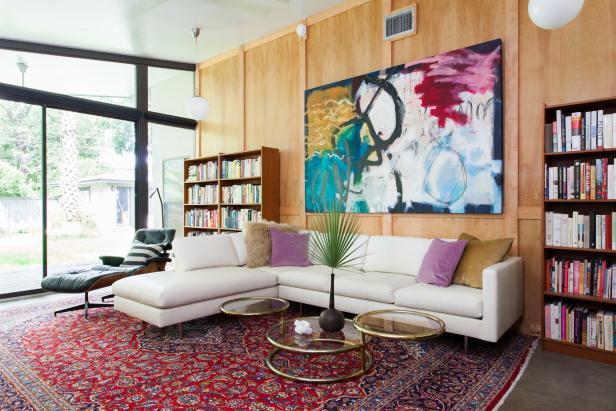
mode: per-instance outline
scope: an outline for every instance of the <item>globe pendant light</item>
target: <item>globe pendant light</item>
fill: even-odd
[[[584,0],[530,0],[528,4],[528,13],[532,22],[539,27],[545,29],[555,29],[563,27],[574,19],[580,12],[584,4]]]
[[[199,90],[195,89],[195,94],[187,100],[186,105],[186,109],[189,117],[197,121],[204,120],[208,119],[209,111],[209,105],[208,101],[204,98],[198,95],[198,91]],[[192,33],[195,40],[195,55],[197,58],[198,43],[198,39],[200,32],[200,28],[196,27],[192,29]]]

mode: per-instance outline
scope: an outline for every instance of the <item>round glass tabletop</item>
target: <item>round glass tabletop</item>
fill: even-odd
[[[437,337],[443,334],[445,330],[445,325],[442,320],[432,315],[410,310],[402,310],[393,309],[389,310],[379,310],[367,312],[359,315],[353,319],[353,323],[356,328],[362,332],[369,335],[387,338],[411,340],[423,340]]]
[[[276,347],[288,351],[304,353],[322,353],[331,354],[343,352],[363,347],[370,337],[365,335],[362,341],[362,335],[349,319],[345,319],[345,325],[341,331],[335,332],[327,332],[322,330],[319,325],[319,317],[302,317],[285,320],[280,322],[270,328],[267,333],[267,338],[270,343]],[[312,329],[312,334],[299,334],[295,333],[295,320],[304,320],[309,322]]]
[[[289,302],[283,299],[271,297],[243,297],[224,302],[220,307],[220,311],[228,315],[243,316],[256,316],[273,314],[283,312],[289,308]]]

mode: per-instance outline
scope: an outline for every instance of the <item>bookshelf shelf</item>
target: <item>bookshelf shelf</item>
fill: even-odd
[[[212,180],[194,180],[190,181],[190,180],[185,181],[185,184],[214,184],[218,182],[218,179],[214,179]]]
[[[588,301],[616,305],[616,299],[607,299],[600,297],[584,295],[573,294],[567,293],[561,293],[549,291],[545,291],[544,294],[546,296],[558,298],[563,298],[584,301]]]
[[[595,199],[545,199],[544,202],[548,204],[553,203],[555,204],[560,203],[587,203],[612,204],[616,204],[616,199],[607,199],[603,200]]]
[[[592,253],[605,254],[616,254],[616,250],[606,249],[584,248],[573,247],[551,246],[544,246],[544,250],[556,250],[576,252]]]
[[[225,225],[225,214],[237,219],[237,213],[246,216],[252,216],[256,213],[266,220],[279,221],[280,215],[280,165],[279,152],[276,148],[262,147],[260,149],[234,153],[222,153],[216,156],[203,157],[185,160],[184,169],[184,211],[185,215],[194,210],[198,210],[189,214],[192,216],[205,214],[209,218],[215,218],[219,227],[215,228],[194,227],[189,225],[184,225],[184,235],[187,236],[194,232],[208,231],[214,233],[243,231],[239,229],[220,227]],[[190,202],[189,190],[193,185],[217,185],[217,197],[219,201],[223,198],[222,189],[232,185],[249,184],[261,186],[261,203],[235,203],[231,204],[221,203],[203,204]],[[237,170],[238,165],[228,163],[233,161],[244,162],[247,167],[260,165],[260,169],[250,169],[254,172],[260,172],[258,176],[234,178],[222,178],[223,172],[223,163],[230,171]],[[194,170],[210,162],[210,171],[215,168],[215,173],[197,174],[198,179],[189,180],[189,169]],[[213,175],[217,175],[217,179],[202,179]],[[245,160],[256,160],[260,158],[260,163]],[[191,174],[194,179],[195,173]]]
[[[597,156],[599,157],[607,155],[611,155],[616,154],[616,148],[609,148],[611,149],[589,150],[582,150],[563,152],[550,152],[544,153],[544,157],[548,158],[553,157],[566,157]]]
[[[541,297],[541,328],[542,346],[546,350],[608,363],[616,364],[616,352],[587,346],[556,338],[550,338],[550,310],[546,310],[546,304],[552,307],[551,314],[579,338],[578,319],[585,324],[591,324],[591,318],[586,313],[577,315],[582,311],[567,311],[573,313],[561,318],[559,308],[561,302],[570,310],[576,307],[587,307],[590,314],[599,311],[616,312],[616,299],[562,292],[548,291],[550,287],[567,290],[562,284],[567,284],[567,274],[577,282],[578,274],[581,281],[589,281],[585,286],[597,287],[604,274],[599,272],[602,268],[616,262],[616,250],[612,250],[610,245],[611,227],[609,216],[616,211],[616,199],[545,199],[542,203],[542,218],[544,241],[543,254],[544,260]],[[606,172],[605,157],[610,168],[616,157],[616,114],[616,97],[564,104],[544,106],[544,180],[546,184],[546,197],[549,191],[551,197],[566,197],[566,192],[586,190],[586,197],[593,196],[610,192],[612,180],[601,179]],[[575,239],[577,227],[588,247],[588,235],[592,246],[595,240],[595,217],[598,225],[602,215],[605,231],[601,241],[601,225],[596,228],[597,242],[605,241],[610,249],[583,248],[547,245],[556,238],[565,239],[566,244]],[[553,148],[560,145],[564,148],[587,148],[562,152],[552,152]],[[552,227],[558,214],[565,214],[562,225]],[[554,231],[546,230],[547,214],[551,223],[547,226]],[[573,219],[575,211],[581,215],[577,221]],[[547,262],[553,258],[563,266]],[[603,144],[608,148],[589,149]],[[572,260],[581,261],[579,270],[577,264],[573,264]],[[576,272],[565,271],[565,265]],[[602,121],[607,117],[605,130]],[[610,126],[613,134],[606,134]],[[590,339],[590,325],[587,334]],[[604,167],[600,175],[602,161]],[[589,217],[592,222],[587,227]],[[555,195],[557,190],[561,195]]]
[[[232,178],[224,178],[219,180],[222,182],[239,182],[252,181],[256,181],[261,180],[261,177],[259,176],[252,176],[252,177]]]
[[[562,353],[563,354],[573,355],[594,360],[612,364],[616,364],[616,351],[609,351],[593,347],[562,341],[544,338],[543,341],[543,346],[544,350]]]

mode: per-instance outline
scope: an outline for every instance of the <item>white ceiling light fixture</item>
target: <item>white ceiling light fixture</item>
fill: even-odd
[[[305,39],[306,37],[307,32],[307,28],[305,24],[301,23],[297,25],[296,29],[296,33],[300,39]]]
[[[204,120],[208,119],[209,111],[209,105],[208,101],[204,98],[198,95],[198,91],[195,87],[195,94],[187,100],[186,105],[186,109],[188,113],[189,117],[197,121]],[[195,27],[192,29],[192,33],[195,40],[195,57],[197,57],[198,45],[198,38],[200,34],[200,28]]]
[[[580,12],[584,4],[584,0],[529,0],[528,7],[528,13],[532,22],[539,27],[545,29],[557,29],[563,27],[573,20]]]

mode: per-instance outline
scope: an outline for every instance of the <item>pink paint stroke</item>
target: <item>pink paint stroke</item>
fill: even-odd
[[[406,64],[405,68],[412,68],[423,72],[424,76],[421,82],[415,86],[415,92],[420,95],[422,106],[429,109],[431,114],[438,119],[438,127],[444,127],[448,118],[461,125],[467,124],[468,118],[466,114],[455,110],[457,106],[463,102],[460,96],[462,92],[477,94],[492,91],[497,80],[494,71],[494,67],[500,60],[500,44],[496,49],[488,54],[477,53],[467,48],[445,53],[415,62]]]

